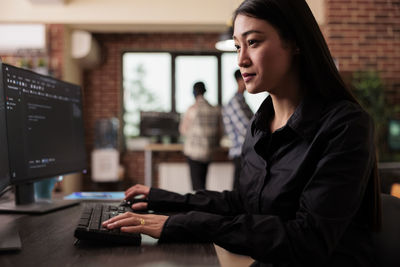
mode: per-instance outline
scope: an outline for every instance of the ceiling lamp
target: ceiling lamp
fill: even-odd
[[[236,50],[232,36],[233,36],[233,29],[230,25],[226,32],[222,33],[219,38],[219,41],[215,44],[215,48],[221,51],[236,51]]]

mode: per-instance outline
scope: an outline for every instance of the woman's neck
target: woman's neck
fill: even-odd
[[[273,132],[280,128],[282,128],[287,122],[294,112],[300,101],[295,100],[286,98],[284,99],[275,98],[275,97],[271,95],[272,100],[275,113],[270,123],[270,128],[271,132]]]
[[[275,113],[269,124],[271,132],[273,132],[280,128],[284,126],[292,115],[302,99],[304,91],[301,85],[299,76],[298,67],[293,66],[291,70],[282,81],[279,86],[271,90],[270,94],[272,99],[273,106]]]
[[[295,111],[295,110],[300,103],[302,99],[303,95],[301,88],[298,86],[293,86],[290,90],[286,90],[284,94],[271,94],[272,101],[275,114],[274,115],[270,122],[270,128],[271,132],[273,132],[280,128],[284,126]]]

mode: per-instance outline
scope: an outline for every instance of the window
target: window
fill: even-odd
[[[125,52],[123,56],[123,102],[124,112],[123,116],[125,137],[134,137],[139,135],[140,111],[159,111],[166,112],[175,111],[179,113],[183,113],[194,103],[193,90],[193,84],[198,81],[204,81],[207,91],[204,97],[213,105],[217,105],[226,104],[236,91],[237,87],[234,77],[234,73],[237,68],[237,57],[236,53],[208,53],[200,54],[160,52]],[[245,94],[246,100],[253,111],[256,111],[261,103],[266,98],[267,93],[263,93],[254,95]]]
[[[205,97],[211,105],[218,105],[218,64],[217,57],[213,56],[177,56],[175,61],[176,67],[175,77],[176,81],[176,111],[179,113],[183,113],[194,103],[193,88],[194,83],[201,81],[205,83],[206,90]]]
[[[237,54],[235,53],[223,53],[221,58],[222,64],[222,104],[224,105],[228,103],[228,102],[236,92],[237,90],[237,84],[234,77],[234,72],[238,69],[237,60]]]
[[[123,99],[124,113],[123,117],[124,123],[124,136],[139,136],[140,111],[171,111],[171,55],[168,53],[125,53],[123,56]]]

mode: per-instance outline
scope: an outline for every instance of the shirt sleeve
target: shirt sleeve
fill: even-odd
[[[233,132],[238,134],[241,136],[245,136],[250,121],[253,115],[253,113],[245,102],[243,96],[241,100],[238,96],[234,96],[224,109],[224,119],[226,122],[226,130],[229,136]]]
[[[230,108],[230,101],[227,105],[222,108],[222,118],[225,132],[231,140],[235,140],[233,139],[235,138],[233,125],[231,120],[231,116],[229,112]]]
[[[244,208],[238,192],[236,191],[226,191],[220,192],[205,190],[201,190],[193,194],[189,193],[184,195],[156,188],[151,188],[148,199],[149,206],[147,207],[151,210],[160,211],[179,211],[179,212],[192,210],[201,211],[206,211],[211,213],[226,214],[239,214],[244,212]]]
[[[349,226],[353,221],[364,197],[365,188],[370,178],[375,161],[372,124],[369,116],[361,112],[356,116],[343,116],[334,120],[330,129],[323,139],[325,148],[308,183],[304,189],[299,200],[299,208],[293,219],[284,221],[277,216],[265,214],[242,214],[234,216],[219,215],[196,211],[171,216],[164,226],[160,241],[206,241],[213,242],[233,252],[250,256],[259,261],[272,263],[277,262],[305,266],[323,266],[327,262]],[[322,140],[313,140],[317,142]]]
[[[195,116],[196,110],[195,104],[190,107],[189,108],[184,115],[179,125],[179,130],[180,134],[184,136],[187,134],[188,130],[191,126],[192,123]]]

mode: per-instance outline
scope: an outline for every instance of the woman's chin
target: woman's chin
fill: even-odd
[[[246,86],[246,91],[250,94],[255,94],[259,93],[264,92],[267,90],[253,87],[247,88]]]

